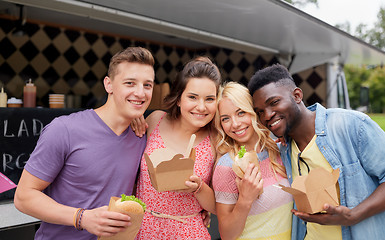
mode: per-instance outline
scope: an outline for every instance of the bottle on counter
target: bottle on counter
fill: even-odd
[[[3,86],[1,89],[0,96],[0,107],[7,107],[7,95],[4,91],[4,90]]]
[[[30,78],[29,81],[24,87],[23,95],[23,99],[24,107],[36,107],[36,87]]]

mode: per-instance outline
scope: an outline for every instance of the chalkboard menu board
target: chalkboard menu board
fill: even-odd
[[[37,141],[44,126],[51,122],[54,118],[63,115],[67,115],[73,112],[79,111],[81,109],[59,109],[37,108],[0,108],[0,128],[1,132],[0,139],[0,158],[1,156],[0,172],[7,176],[12,181],[17,184],[19,180],[25,164],[36,145]],[[13,199],[14,195],[15,189],[10,190],[0,194],[0,201],[2,200]]]

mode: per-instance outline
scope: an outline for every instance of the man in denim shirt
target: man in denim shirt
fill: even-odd
[[[255,110],[263,124],[277,137],[284,137],[287,145],[281,147],[281,154],[290,183],[297,176],[306,174],[313,168],[322,167],[331,172],[334,169],[340,168],[340,175],[337,186],[339,194],[340,206],[336,207],[324,204],[325,214],[309,214],[293,210],[292,239],[383,239],[385,235],[385,229],[383,225],[385,221],[385,132],[366,115],[356,111],[340,109],[326,109],[318,103],[306,108],[302,100],[303,96],[302,90],[296,86],[292,77],[286,68],[278,64],[258,71],[251,79],[248,86],[253,98]]]

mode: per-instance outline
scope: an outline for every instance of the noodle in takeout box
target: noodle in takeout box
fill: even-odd
[[[337,193],[337,188],[336,184],[338,180],[339,176],[339,169],[334,169],[331,173],[321,167],[310,170],[308,175],[301,176],[297,176],[291,185],[291,187],[286,187],[282,185],[275,185],[273,186],[278,187],[287,192],[293,195],[298,211],[304,212],[312,214],[315,213],[322,212],[324,204],[328,204],[332,206],[339,206],[339,199]]]
[[[190,176],[194,174],[195,153],[195,149],[192,147],[194,143],[196,136],[195,134],[192,134],[190,141],[185,154],[175,154],[167,148],[163,148],[157,149],[152,152],[150,156],[145,153],[144,154],[148,169],[152,186],[159,192],[179,190],[188,189],[184,182],[189,180]]]

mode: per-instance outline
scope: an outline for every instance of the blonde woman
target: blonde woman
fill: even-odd
[[[293,200],[291,195],[274,186],[278,184],[289,186],[276,143],[270,137],[270,133],[267,129],[257,122],[257,116],[253,110],[252,99],[247,88],[240,84],[233,82],[229,82],[219,89],[217,110],[215,118],[215,126],[219,132],[216,141],[217,152],[221,156],[218,160],[213,177],[213,184],[216,200],[216,208],[219,225],[219,229],[222,239],[290,239],[291,229]],[[245,146],[247,151],[256,151],[258,158],[258,167],[250,163],[243,179],[239,179],[232,169],[234,159],[241,146]]]

